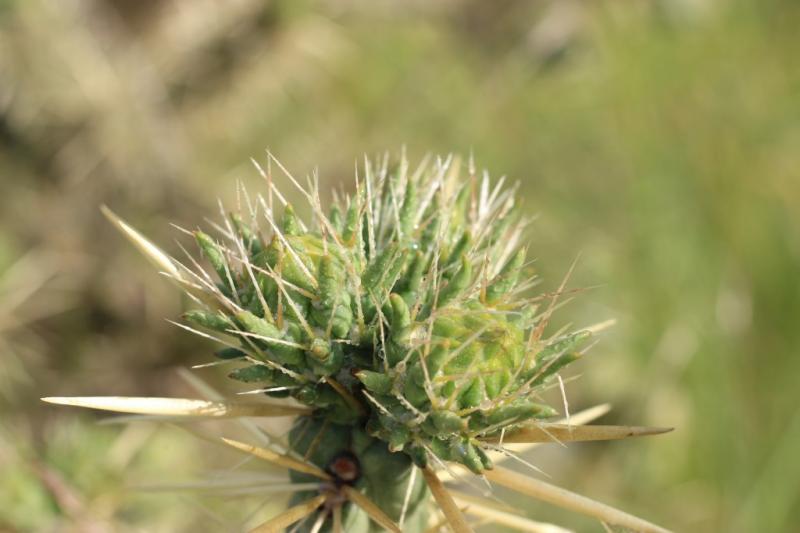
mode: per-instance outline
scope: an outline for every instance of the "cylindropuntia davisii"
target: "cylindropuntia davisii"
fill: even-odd
[[[256,530],[273,532],[298,522],[300,531],[425,531],[440,518],[428,512],[435,501],[446,525],[458,532],[472,530],[464,513],[529,531],[542,525],[495,508],[491,503],[448,490],[442,480],[461,467],[494,483],[597,518],[606,523],[640,531],[665,531],[646,521],[494,464],[510,447],[531,443],[614,439],[660,432],[657,428],[567,425],[548,422],[557,412],[541,400],[541,392],[561,382],[557,372],[581,356],[581,348],[597,327],[544,336],[558,294],[531,296],[532,281],[521,240],[526,222],[516,209],[514,189],[476,177],[471,160],[464,180],[458,158],[450,157],[410,169],[406,160],[366,162],[352,196],[341,195],[325,209],[315,180],[303,187],[280,166],[308,203],[312,223],[303,221],[274,185],[271,173],[258,167],[267,182],[266,196],[252,198],[240,190],[240,212],[224,216],[215,237],[198,230],[191,232],[214,274],[206,272],[193,258],[191,269],[171,258],[106,208],[107,217],[198,305],[186,314],[187,328],[215,338],[227,346],[215,355],[238,366],[228,375],[275,398],[293,398],[266,403],[214,402],[152,398],[53,398],[49,401],[127,412],[197,416],[297,416],[289,437],[289,449],[281,451],[224,439],[229,445],[287,468],[294,483],[315,487],[294,493],[289,509]]]

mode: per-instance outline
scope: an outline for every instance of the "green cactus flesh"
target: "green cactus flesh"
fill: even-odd
[[[356,183],[356,193],[323,209],[318,195],[307,193],[315,224],[307,226],[287,204],[280,218],[273,218],[273,206],[262,200],[244,216],[232,216],[220,241],[198,230],[195,240],[218,277],[200,300],[207,305],[184,316],[195,325],[237,337],[241,346],[218,351],[219,357],[243,362],[229,377],[243,382],[263,385],[268,395],[292,398],[312,408],[312,416],[300,418],[290,436],[290,446],[324,469],[341,453],[353,454],[360,466],[357,484],[391,517],[398,518],[408,483],[397,483],[402,494],[375,490],[377,481],[408,479],[414,464],[424,467],[431,461],[455,461],[477,473],[493,468],[481,439],[535,418],[551,417],[556,411],[540,402],[538,392],[559,369],[577,358],[576,348],[589,334],[580,332],[547,340],[541,337],[547,313],[538,314],[528,290],[532,285],[519,242],[525,221],[517,216],[513,192],[468,174],[464,180],[454,159],[410,171],[403,160],[395,168],[367,169],[366,177]],[[424,486],[419,479],[408,504],[406,520],[421,520]],[[366,518],[353,509],[345,518],[355,531]]]

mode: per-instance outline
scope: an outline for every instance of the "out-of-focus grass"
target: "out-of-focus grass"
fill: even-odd
[[[95,205],[106,201],[169,246],[168,219],[195,225],[202,205],[209,213],[217,196],[233,197],[235,178],[258,183],[247,161],[268,146],[301,177],[318,165],[325,185],[350,184],[354,159],[362,153],[406,147],[413,158],[427,152],[474,151],[480,165],[522,181],[527,209],[540,214],[531,231],[531,250],[551,289],[581,252],[572,286],[598,286],[564,309],[560,320],[584,324],[615,316],[620,322],[581,365],[582,379],[567,386],[574,406],[612,400],[615,410],[609,421],[677,426],[676,432],[658,439],[550,450],[536,461],[561,484],[647,516],[679,531],[790,531],[800,518],[800,468],[792,453],[800,446],[799,376],[800,318],[800,61],[800,10],[792,1],[718,1],[634,3],[528,2],[417,4],[274,4],[268,9],[244,0],[217,14],[209,3],[174,3],[154,12],[126,8],[118,14],[84,1],[78,13],[46,3],[10,3],[3,15],[3,75],[0,177],[4,186],[0,262],[7,265],[33,247],[61,258],[56,289],[46,285],[40,299],[68,292],[72,309],[1,333],[29,377],[14,379],[14,398],[3,398],[13,424],[26,417],[51,424],[28,406],[38,395],[69,393],[169,393],[176,388],[165,366],[182,361],[200,362],[209,348],[162,324],[179,311],[179,299],[102,224]],[[526,505],[535,515],[588,529],[590,523],[535,505]],[[76,455],[102,436],[87,428],[85,442],[74,442]],[[15,505],[37,514],[43,503],[34,498]],[[26,528],[6,515],[1,505],[0,520]]]

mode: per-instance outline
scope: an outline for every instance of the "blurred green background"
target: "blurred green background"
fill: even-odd
[[[208,452],[190,434],[168,427],[98,425],[94,414],[44,406],[40,395],[196,395],[175,368],[208,361],[212,346],[166,323],[184,308],[180,297],[103,220],[97,207],[105,202],[172,253],[181,254],[170,221],[191,227],[217,212],[216,198],[233,200],[237,181],[259,188],[249,157],[264,161],[266,147],[300,177],[318,168],[324,186],[350,186],[355,162],[364,155],[405,148],[413,161],[428,153],[473,152],[480,167],[521,182],[527,211],[539,215],[530,232],[531,249],[547,288],[554,289],[579,254],[571,287],[593,287],[563,309],[558,320],[581,326],[613,317],[619,322],[573,373],[582,377],[566,386],[573,410],[609,400],[614,408],[603,422],[675,426],[675,432],[659,438],[545,450],[532,457],[557,483],[681,531],[795,531],[800,519],[800,127],[800,3],[769,0],[502,1],[167,1],[0,1],[0,531],[217,531],[246,523],[263,510],[263,498],[131,491],[133,483],[186,479],[237,459]],[[580,531],[601,531],[599,524],[537,504],[512,501],[537,518],[555,521]],[[231,394],[219,368],[198,373]]]

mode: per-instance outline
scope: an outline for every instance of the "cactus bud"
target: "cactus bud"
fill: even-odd
[[[192,310],[183,314],[183,318],[190,322],[205,328],[225,333],[236,327],[233,322],[228,316],[217,312],[202,310]]]
[[[263,211],[270,223],[264,230],[245,224],[240,215],[230,215],[233,230],[223,236],[233,242],[219,242],[201,231],[194,232],[195,241],[219,278],[218,287],[192,288],[191,296],[209,306],[183,315],[192,324],[239,338],[242,347],[219,350],[216,357],[242,366],[228,373],[233,380],[264,387],[255,391],[275,396],[290,396],[308,410],[291,431],[288,441],[291,451],[281,461],[302,457],[311,463],[292,475],[293,481],[325,481],[313,501],[337,505],[344,530],[367,532],[367,515],[384,525],[403,516],[419,530],[426,522],[426,482],[438,500],[430,468],[437,462],[454,460],[478,475],[494,468],[488,451],[508,431],[522,431],[524,424],[554,416],[555,409],[539,401],[542,388],[558,372],[581,355],[575,350],[591,335],[585,330],[551,339],[543,338],[544,321],[521,293],[525,250],[516,243],[525,221],[516,215],[512,195],[491,187],[487,176],[478,187],[475,179],[459,181],[457,161],[408,174],[405,160],[377,176],[368,164],[365,177],[356,184],[356,194],[325,209],[315,191],[304,193],[314,214],[313,223],[304,224],[289,204],[276,222],[271,205]],[[354,490],[371,498],[378,507],[364,513],[351,505],[327,499],[333,493],[339,500]],[[320,514],[315,526],[302,525],[300,531],[330,531],[332,517]],[[121,228],[151,254],[157,248],[117,220]],[[411,477],[414,465],[424,469],[425,481]],[[158,263],[180,272],[159,250]],[[292,501],[308,505],[308,493],[299,492]],[[207,272],[200,272],[197,279],[208,279]]]
[[[196,241],[201,249],[203,254],[207,259],[220,278],[223,283],[227,282],[226,261],[224,256],[216,242],[208,235],[200,231],[194,231]]]

